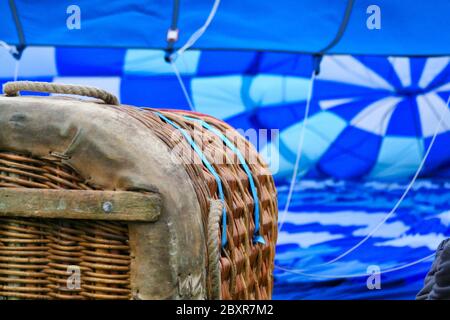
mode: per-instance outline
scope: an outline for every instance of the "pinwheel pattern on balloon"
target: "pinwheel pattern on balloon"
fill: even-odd
[[[281,183],[290,179],[293,171],[302,127],[306,121],[304,140],[299,170],[301,176],[309,178],[399,180],[411,178],[418,168],[436,132],[436,139],[420,172],[420,176],[450,176],[450,113],[446,104],[450,93],[450,57],[395,57],[338,55],[324,56],[321,62],[319,75],[315,78],[308,117],[303,122],[314,63],[313,56],[304,54],[243,51],[188,51],[175,61],[189,98],[197,111],[223,119],[236,128],[256,131],[260,129],[279,130],[277,135],[267,134],[264,141],[258,141],[257,146],[262,154],[266,155],[276,179]],[[107,90],[119,97],[122,103],[160,108],[189,109],[189,105],[171,66],[164,61],[164,50],[138,49],[31,47],[26,49],[20,62],[19,79],[50,81],[96,86]],[[0,82],[11,81],[14,74],[15,62],[4,49],[0,54],[5,66],[0,72]],[[37,58],[40,62],[39,67],[34,62]]]
[[[296,152],[301,128],[306,122],[304,143],[299,172],[308,177],[330,177],[340,179],[370,179],[391,180],[408,179],[416,172],[435,134],[436,138],[421,172],[421,176],[444,174],[450,162],[450,152],[446,149],[450,142],[450,114],[447,103],[450,92],[450,73],[449,57],[417,58],[395,57],[386,58],[378,57],[330,56],[324,58],[321,64],[321,72],[315,80],[310,112],[307,121],[295,121],[303,116],[305,102],[265,110],[265,119],[273,119],[276,114],[278,127],[282,128],[279,139],[265,147],[280,150],[278,177],[289,176],[295,162]],[[266,114],[273,113],[272,118]]]

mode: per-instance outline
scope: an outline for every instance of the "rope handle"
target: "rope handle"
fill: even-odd
[[[19,92],[22,91],[41,92],[63,94],[68,94],[91,97],[103,100],[106,104],[115,105],[119,105],[118,97],[102,89],[88,86],[84,86],[67,84],[61,84],[44,82],[26,81],[17,81],[15,82],[8,82],[3,85],[3,91],[6,96],[20,96]]]
[[[210,299],[215,300],[221,300],[221,285],[220,262],[220,251],[219,226],[220,218],[222,214],[224,203],[220,200],[210,200],[210,209],[208,219],[208,232],[207,236],[208,258],[208,270],[210,286]]]

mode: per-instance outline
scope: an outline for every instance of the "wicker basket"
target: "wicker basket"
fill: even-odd
[[[144,109],[115,104],[114,97],[98,89],[84,88],[74,93],[102,98],[106,103],[96,100],[80,100],[64,97],[12,97],[21,89],[30,90],[30,84],[14,83],[4,88],[6,95],[0,99],[0,197],[0,297],[28,299],[271,299],[273,283],[273,267],[277,234],[277,198],[272,176],[256,151],[243,137],[225,123],[209,116],[179,111]],[[38,91],[73,93],[66,86],[32,85]]]

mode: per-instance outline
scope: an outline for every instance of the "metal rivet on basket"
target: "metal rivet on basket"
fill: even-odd
[[[111,213],[113,209],[113,204],[110,202],[108,201],[103,203],[102,208],[105,213]]]

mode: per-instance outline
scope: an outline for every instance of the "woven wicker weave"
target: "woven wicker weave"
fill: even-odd
[[[127,225],[114,222],[30,219],[20,219],[1,218],[0,223],[0,296],[11,298],[46,299],[54,298],[59,299],[130,299],[129,269],[130,261],[127,230]],[[86,190],[93,189],[72,170],[61,164],[58,158],[35,159],[29,156],[0,152],[0,187],[15,188],[75,189]],[[68,266],[80,266],[81,276],[81,287],[67,290]]]
[[[221,299],[270,299],[273,287],[273,267],[277,234],[277,204],[276,191],[272,177],[266,166],[251,144],[225,123],[209,116],[179,111],[141,109],[123,106],[106,106],[137,120],[150,130],[166,144],[182,162],[194,188],[201,210],[205,231],[208,223],[210,199],[218,199],[218,187],[215,179],[177,129],[159,117],[157,111],[188,132],[214,167],[220,177],[224,190],[227,215],[227,245],[220,250]],[[132,299],[130,285],[130,250],[127,224],[116,222],[0,218],[0,297],[42,299]],[[0,149],[0,187],[13,188],[29,188],[93,190],[95,187],[56,157],[38,157]],[[186,115],[203,120],[225,134],[241,151],[251,171],[258,192],[259,204],[254,203],[248,177],[236,155],[227,148],[219,137],[199,124],[184,117]],[[81,288],[67,290],[67,266],[80,266],[81,274]],[[266,244],[252,242],[256,223],[260,223],[260,233]],[[256,221],[253,213],[255,204],[260,208],[260,221]],[[207,277],[208,292],[217,284]]]
[[[190,133],[198,145],[202,145],[205,155],[214,155],[214,159],[223,159],[222,163],[211,162],[220,176],[225,190],[228,219],[227,231],[228,245],[222,252],[221,262],[222,292],[222,299],[270,299],[273,287],[273,265],[277,232],[277,204],[276,191],[272,175],[255,150],[239,133],[223,122],[212,117],[179,111],[159,111],[166,117],[175,122]],[[236,157],[230,160],[230,154],[218,137],[195,122],[187,120],[183,115],[188,115],[207,122],[226,134],[229,139],[239,146],[251,170],[258,190],[261,215],[261,232],[265,240],[265,245],[251,243],[255,226],[253,214],[254,202],[250,192],[248,178]],[[209,209],[208,198],[218,198],[217,185],[214,178],[198,158],[193,165],[190,161],[185,161],[185,165],[197,192],[197,196],[201,205],[205,225]],[[143,122],[173,149],[180,142],[173,138],[177,136],[184,142],[183,138],[178,134],[176,129],[156,116],[153,109],[147,109],[143,111],[130,107],[120,107],[135,118]],[[189,149],[191,148],[187,143],[180,143]],[[187,151],[182,154],[192,154]]]

